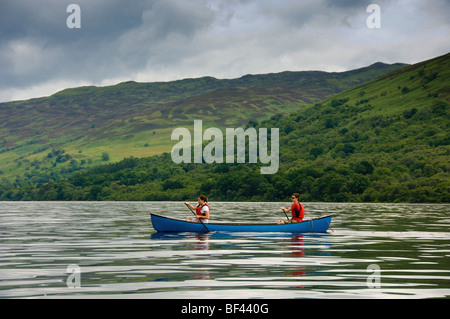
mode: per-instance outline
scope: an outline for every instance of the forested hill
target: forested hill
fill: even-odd
[[[300,192],[302,201],[404,202],[450,202],[449,152],[450,54],[400,69],[369,82],[345,91],[323,101],[287,114],[278,114],[258,122],[256,128],[280,128],[280,169],[275,175],[260,175],[259,164],[173,164],[169,153],[146,158],[128,158],[117,163],[98,167],[87,172],[77,173],[67,179],[19,187],[4,185],[0,193],[0,199],[55,200],[176,200],[195,199],[199,193],[204,193],[212,200],[287,200],[293,192]]]
[[[318,102],[339,92],[400,68],[404,64],[392,64],[376,63],[370,66],[346,72],[336,73],[312,71],[254,75],[247,75],[237,79],[221,80],[209,77],[168,82],[142,83],[128,82],[106,87],[83,87],[64,90],[49,97],[0,104],[0,177],[25,182],[39,183],[66,177],[68,173],[107,162],[115,162],[129,156],[144,157],[170,151],[171,147],[170,133],[175,127],[193,126],[193,119],[202,119],[214,127],[245,126],[249,121],[266,119],[276,113],[288,113],[310,104]]]

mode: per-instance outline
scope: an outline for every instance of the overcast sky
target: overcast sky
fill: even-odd
[[[379,61],[387,63],[414,63],[450,52],[450,0],[236,0],[0,0],[0,102],[50,95],[64,88],[91,85],[103,86],[131,80],[142,82],[165,81],[205,76],[220,78],[234,78],[249,74],[308,70],[343,71],[365,66]],[[381,29],[370,29],[367,25],[367,6],[373,3],[381,7]],[[65,10],[72,3],[80,6],[81,28],[68,28],[66,21],[71,14]]]

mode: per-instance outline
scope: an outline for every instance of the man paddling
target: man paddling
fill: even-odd
[[[284,207],[281,208],[285,213],[292,212],[292,218],[288,220],[280,220],[276,223],[279,224],[286,224],[302,222],[304,217],[304,209],[303,204],[299,203],[299,199],[300,195],[298,193],[294,193],[291,198],[291,199],[293,203],[289,209],[287,209]]]
[[[208,221],[210,217],[210,208],[208,204],[207,205],[208,199],[205,195],[200,195],[198,198],[198,205],[195,207],[187,202],[183,203],[188,206],[196,212],[196,217],[188,217],[187,216],[186,221],[195,222],[200,222],[200,218],[202,223],[208,223]]]

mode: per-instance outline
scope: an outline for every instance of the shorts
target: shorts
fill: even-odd
[[[210,221],[207,219],[202,219],[201,222],[198,218],[194,217],[188,217],[188,221],[191,222],[200,223],[202,222],[206,224]]]
[[[300,221],[290,219],[285,221],[284,220],[285,224],[292,224],[302,222],[302,220]]]

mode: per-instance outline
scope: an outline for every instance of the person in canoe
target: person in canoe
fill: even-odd
[[[297,193],[294,193],[291,198],[291,199],[293,203],[289,209],[282,207],[280,208],[286,213],[291,212],[292,214],[292,218],[288,220],[280,220],[276,223],[278,224],[288,224],[293,223],[302,222],[304,217],[304,209],[303,205],[299,202],[299,197],[301,196]]]
[[[187,217],[185,221],[194,222],[200,222],[199,218],[204,223],[208,223],[210,216],[210,208],[208,204],[207,205],[208,199],[205,195],[200,195],[197,200],[198,200],[198,205],[195,207],[187,202],[183,203],[188,206],[196,212],[196,217],[192,216]]]

